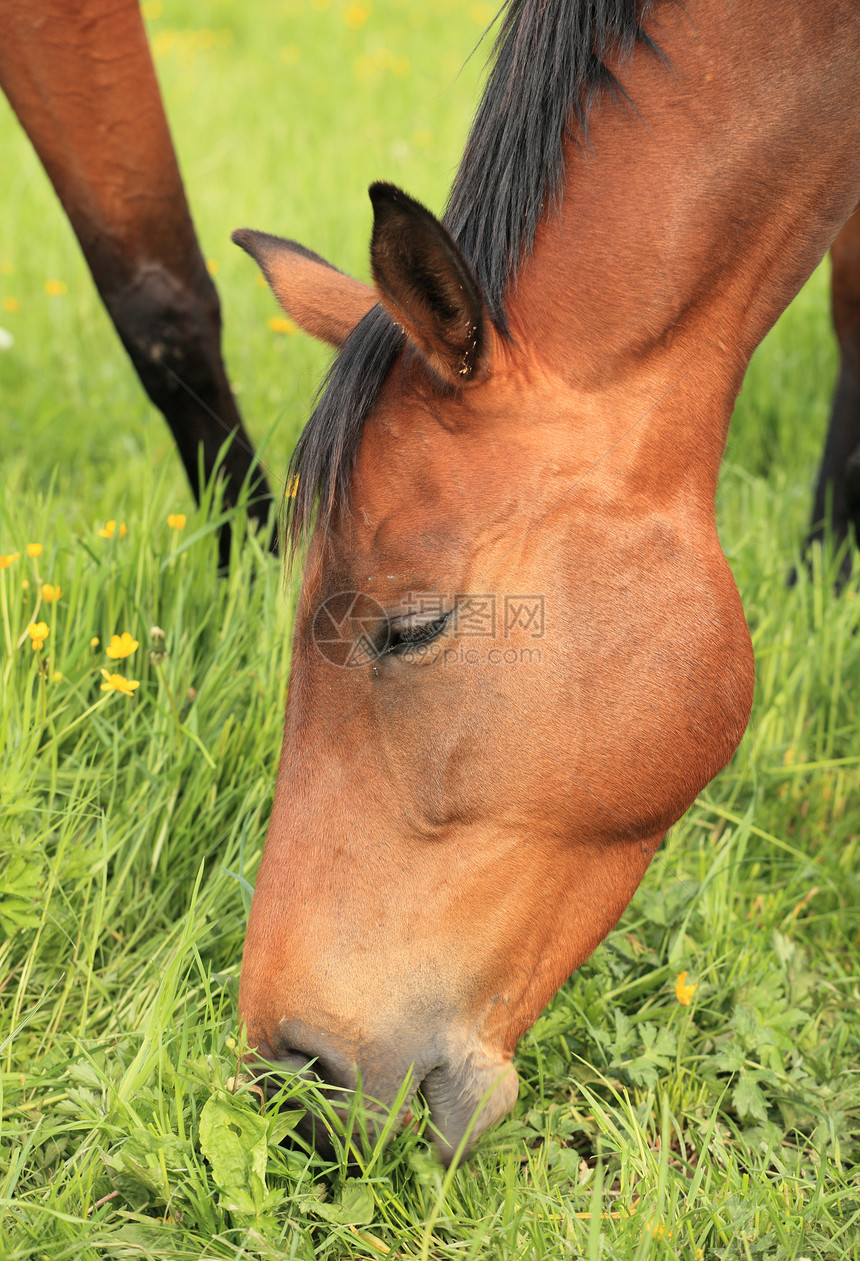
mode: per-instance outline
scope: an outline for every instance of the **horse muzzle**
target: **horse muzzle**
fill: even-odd
[[[511,1061],[489,1054],[476,1043],[458,1049],[459,1054],[417,1055],[409,1062],[402,1051],[390,1056],[376,1048],[353,1060],[346,1052],[311,1034],[307,1027],[284,1021],[272,1046],[262,1039],[248,1062],[269,1100],[293,1079],[314,1084],[322,1100],[319,1110],[306,1109],[296,1131],[327,1159],[335,1154],[334,1132],[346,1128],[347,1118],[356,1111],[360,1112],[362,1129],[371,1143],[375,1143],[385,1127],[393,1135],[406,1118],[415,1094],[419,1091],[431,1108],[431,1136],[444,1165],[466,1158],[478,1137],[512,1109],[518,1095],[518,1077]]]

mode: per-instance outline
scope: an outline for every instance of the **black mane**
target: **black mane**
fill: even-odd
[[[611,54],[630,54],[638,41],[656,51],[641,25],[657,0],[506,0],[494,52],[496,59],[453,186],[444,221],[474,269],[498,329],[507,332],[505,300],[521,264],[531,250],[539,221],[558,203],[564,178],[563,142],[574,134],[585,140],[591,106],[602,91],[624,92],[605,64]],[[296,491],[287,502],[287,534],[292,551],[312,524],[315,507],[319,504],[319,523],[326,524],[336,502],[345,503],[363,425],[405,340],[402,332],[380,305],[361,320],[342,348],[323,382],[314,411],[291,457],[287,484]]]

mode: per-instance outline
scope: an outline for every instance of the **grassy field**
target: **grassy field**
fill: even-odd
[[[113,334],[45,178],[4,104],[0,124],[6,188],[0,230],[0,323],[15,341],[0,357],[0,554],[20,556],[0,571],[0,1083],[0,1257],[27,1258],[646,1258],[860,1258],[860,735],[857,717],[860,605],[857,582],[835,597],[823,562],[788,590],[784,578],[798,556],[836,361],[827,324],[826,274],[818,273],[756,356],[735,419],[718,499],[721,535],[744,599],[759,666],[754,720],[734,761],[673,830],[619,927],[555,999],[518,1050],[522,1092],[515,1114],[483,1139],[468,1167],[446,1176],[417,1127],[348,1169],[279,1142],[296,1116],[261,1117],[253,1094],[229,1089],[236,1067],[238,967],[249,900],[271,804],[295,600],[260,537],[237,537],[230,578],[216,577],[217,508],[195,510],[162,419],[148,407]],[[463,66],[491,7],[448,0],[293,0],[252,9],[229,0],[149,0],[144,7],[196,221],[225,303],[227,358],[250,429],[277,480],[307,412],[326,355],[308,340],[271,329],[274,304],[228,235],[242,223],[296,237],[356,275],[367,276],[368,182],[388,177],[440,209],[477,96],[482,55]],[[140,646],[124,661],[104,655],[111,636],[128,630]],[[104,667],[139,684],[132,694],[100,689]],[[34,617],[50,629],[36,652],[25,628]]]

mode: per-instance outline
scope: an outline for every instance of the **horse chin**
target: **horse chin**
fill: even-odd
[[[519,1083],[517,1073],[510,1061],[490,1057],[480,1052],[471,1052],[457,1066],[443,1066],[432,1070],[422,1082],[421,1092],[430,1107],[434,1141],[441,1160],[448,1167],[454,1159],[462,1160],[468,1155],[478,1137],[512,1110],[517,1100]]]

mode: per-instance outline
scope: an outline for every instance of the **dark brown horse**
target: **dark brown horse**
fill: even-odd
[[[220,353],[220,303],[197,242],[167,124],[137,0],[0,0],[0,83],[46,169],[80,243],[102,299],[148,395],[168,420],[194,492],[199,497],[199,452],[207,480],[218,469],[224,480],[224,502],[233,505],[244,482],[248,481],[249,513],[260,520],[268,516],[271,498],[231,392]],[[229,532],[221,535],[221,562],[228,560]],[[219,463],[219,454],[232,434],[233,440]]]
[[[294,541],[313,527],[297,621],[282,760],[246,941],[239,1000],[250,1043],[270,1062],[293,1071],[310,1061],[325,1082],[390,1103],[408,1073],[425,1094],[448,1158],[480,1108],[471,1138],[510,1108],[517,1094],[513,1050],[551,995],[619,919],[665,833],[735,751],[749,716],[755,671],[744,614],[714,526],[714,493],[730,415],[751,353],[847,222],[835,249],[837,313],[846,361],[826,468],[844,524],[853,511],[850,450],[857,441],[860,227],[851,216],[860,197],[860,13],[856,0],[790,0],[775,9],[763,0],[509,0],[496,59],[443,222],[391,185],[373,186],[372,290],[295,244],[248,231],[237,234],[294,320],[341,351],[295,456]]]

